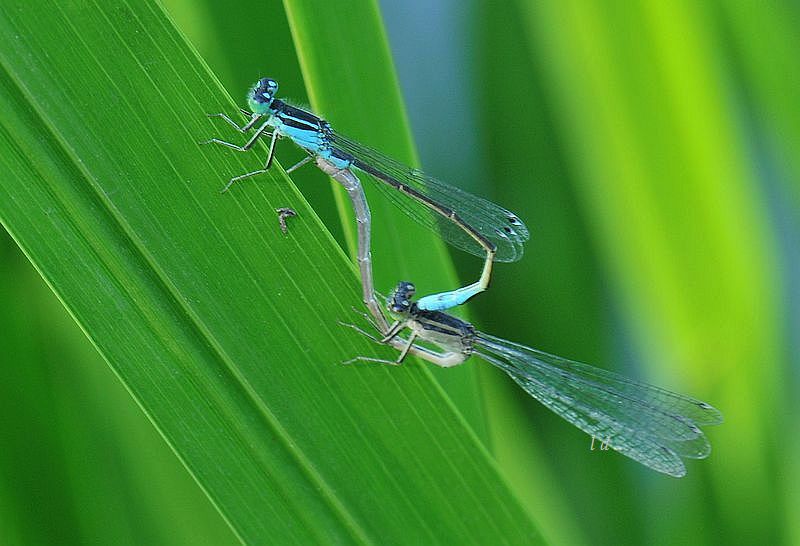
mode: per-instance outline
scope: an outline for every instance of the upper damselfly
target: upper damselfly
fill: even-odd
[[[426,296],[416,303],[423,310],[444,310],[461,304],[487,288],[491,277],[493,261],[510,262],[521,258],[529,233],[525,225],[516,215],[493,203],[431,177],[416,169],[409,167],[334,131],[328,122],[308,111],[275,98],[279,86],[274,79],[263,78],[252,87],[248,94],[249,120],[241,126],[224,113],[211,115],[223,119],[240,132],[255,131],[246,143],[239,145],[215,138],[208,141],[246,152],[262,137],[270,137],[268,155],[263,168],[232,178],[223,191],[239,180],[266,172],[272,164],[276,143],[279,138],[286,136],[310,155],[286,171],[291,172],[316,157],[339,169],[348,170],[354,168],[366,173],[379,182],[378,187],[404,212],[419,223],[433,230],[455,247],[485,258],[482,274],[477,282],[453,291]]]

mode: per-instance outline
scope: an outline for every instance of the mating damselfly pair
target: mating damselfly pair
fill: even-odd
[[[505,372],[529,394],[581,430],[608,443],[615,450],[659,472],[678,477],[686,474],[683,458],[706,458],[710,452],[709,442],[699,427],[723,422],[721,412],[701,401],[479,332],[470,324],[442,311],[461,304],[488,287],[493,261],[518,261],[529,232],[516,215],[495,204],[423,174],[334,131],[326,121],[308,111],[276,98],[278,83],[266,77],[253,86],[248,95],[249,111],[241,111],[250,119],[241,126],[225,114],[215,114],[243,133],[255,130],[243,146],[218,139],[208,140],[240,151],[248,151],[261,137],[270,137],[268,155],[263,168],[232,178],[224,190],[235,182],[267,171],[272,164],[276,142],[281,137],[289,138],[308,153],[308,157],[286,171],[290,172],[312,160],[347,190],[357,217],[359,241],[358,255],[364,298],[379,336],[375,337],[354,325],[348,325],[379,342],[392,345],[400,351],[397,360],[389,361],[359,357],[354,360],[399,364],[410,353],[443,368],[461,364],[474,354]],[[400,209],[456,247],[486,258],[480,280],[468,286],[412,301],[416,287],[410,282],[400,282],[385,303],[393,322],[390,326],[378,305],[373,286],[370,256],[370,214],[356,170],[367,174]]]

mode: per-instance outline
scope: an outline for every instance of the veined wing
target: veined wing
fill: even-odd
[[[507,373],[527,392],[547,407],[577,427],[601,441],[606,441],[611,448],[657,471],[681,478],[686,472],[682,458],[706,458],[710,452],[710,444],[698,426],[719,424],[723,420],[720,412],[704,402],[581,363],[568,360],[498,338],[481,333],[476,338],[475,353]]]
[[[523,245],[529,238],[528,230],[522,221],[513,213],[493,203],[426,175],[420,170],[411,168],[330,129],[326,136],[331,145],[354,158],[356,167],[380,179],[384,176],[417,192],[455,212],[464,222],[497,247],[495,261],[510,262],[520,259],[523,253]],[[453,246],[481,257],[485,255],[485,250],[463,229],[418,201],[390,186],[385,179],[378,184],[382,192],[399,208],[419,223],[431,229]]]

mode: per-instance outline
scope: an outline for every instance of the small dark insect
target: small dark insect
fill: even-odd
[[[285,207],[281,207],[276,209],[276,213],[278,213],[278,219],[281,231],[285,234],[288,232],[286,220],[287,217],[292,217],[297,216],[297,212],[291,208]]]

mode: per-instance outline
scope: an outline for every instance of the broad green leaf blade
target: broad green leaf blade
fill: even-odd
[[[412,142],[398,83],[377,4],[370,0],[347,0],[322,11],[314,0],[284,0],[286,9],[312,107],[324,115],[338,131],[409,165],[416,165],[418,161]],[[373,216],[373,256],[377,290],[388,292],[400,280],[412,280],[416,285],[420,295],[451,289],[459,286],[451,261],[441,240],[406,217],[372,186],[372,181],[365,174],[362,179]],[[486,437],[474,367],[461,367],[451,370],[431,370],[482,439]],[[354,227],[343,192],[337,187],[337,195],[345,221],[345,233],[349,234],[350,250],[354,251]],[[473,268],[462,275],[463,282],[473,282],[478,278],[482,264],[479,260],[472,260]],[[455,185],[464,185],[459,181],[449,181]]]
[[[536,532],[496,472],[487,455],[443,394],[421,369],[337,365],[356,354],[391,356],[336,322],[356,318],[349,308],[359,300],[354,270],[299,195],[278,171],[219,196],[224,179],[252,167],[253,158],[214,148],[199,148],[195,142],[225,132],[203,113],[236,110],[157,7],[149,3],[51,6],[4,4],[0,9],[0,164],[5,174],[0,185],[0,219],[245,543],[435,543],[496,542],[499,537],[515,544],[536,541]],[[278,231],[273,208],[289,204],[300,212],[286,237]]]
[[[3,353],[0,357],[0,424],[3,436],[0,464],[1,530],[4,545],[47,544],[102,544],[129,545],[152,544],[219,545],[240,543],[217,512],[109,368],[4,229],[0,235],[0,297],[4,312],[0,317]]]

